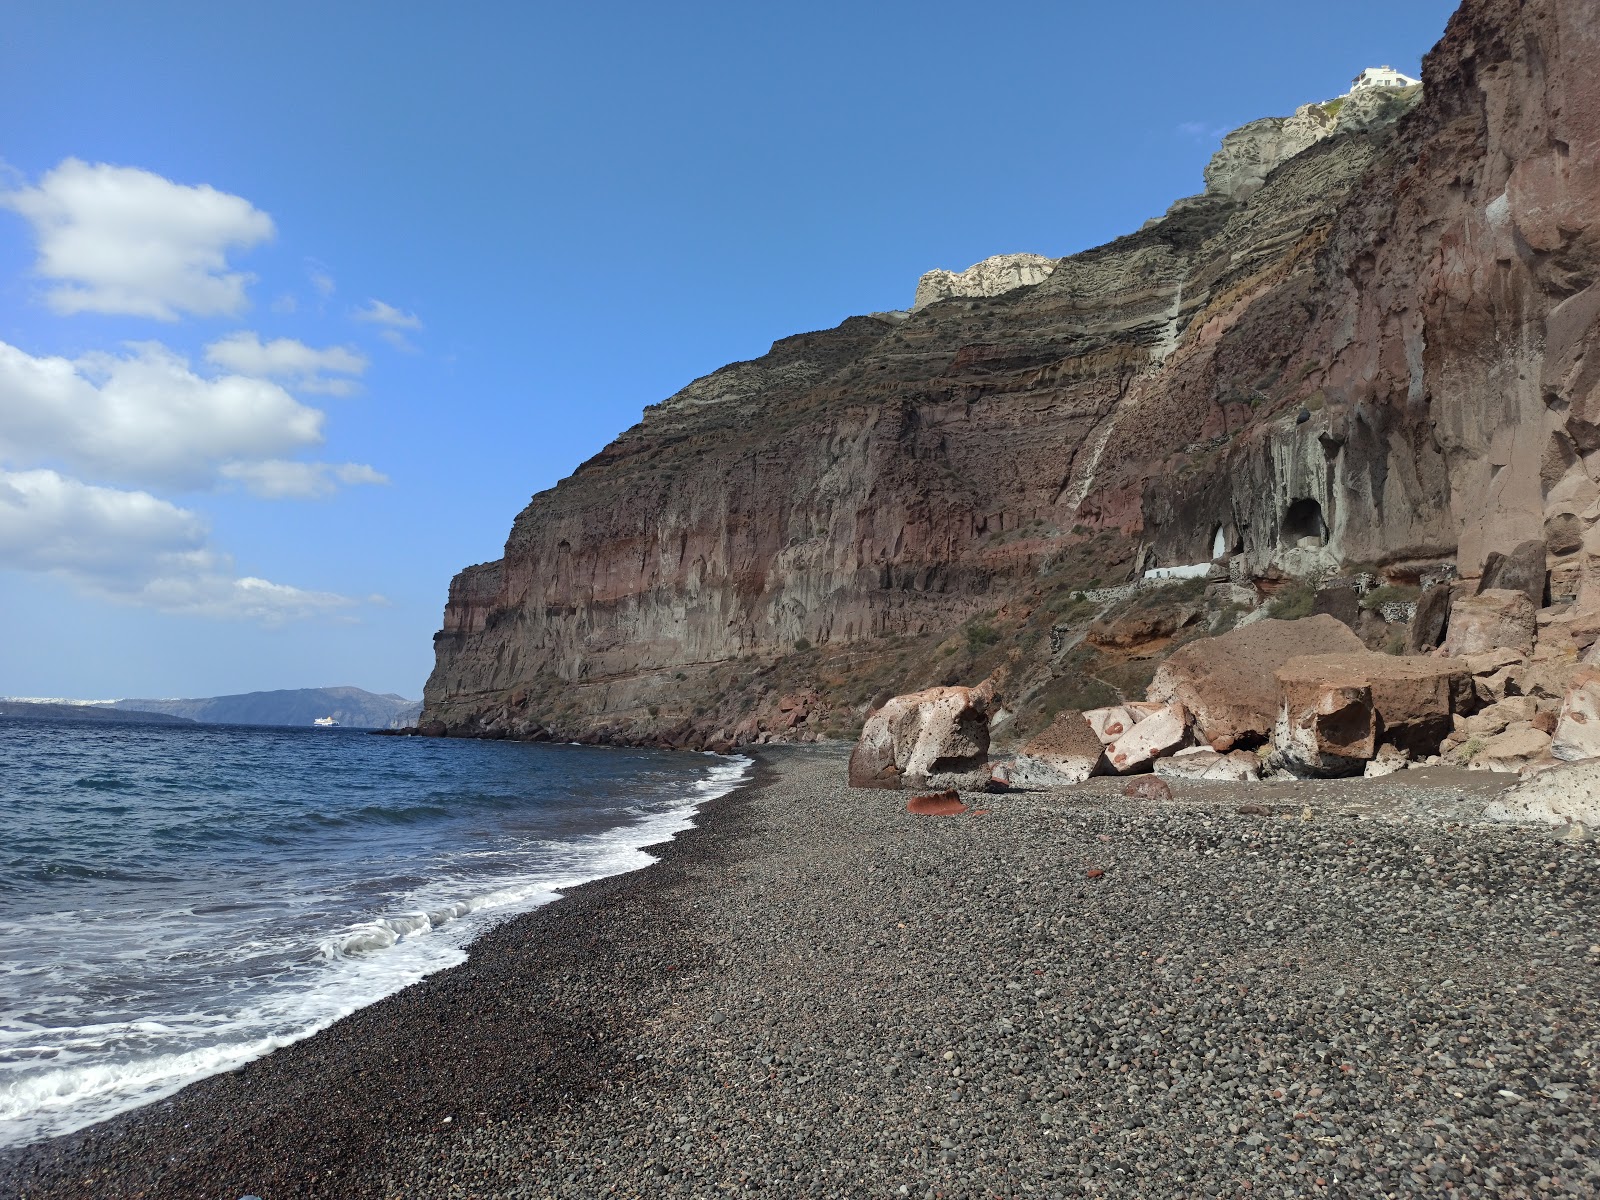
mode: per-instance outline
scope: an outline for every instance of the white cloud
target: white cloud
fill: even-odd
[[[331,296],[336,289],[336,283],[332,276],[327,271],[314,266],[309,273],[310,281],[321,298],[325,299]]]
[[[205,358],[213,364],[253,378],[283,378],[300,391],[347,396],[358,389],[350,379],[327,379],[324,373],[360,376],[366,369],[369,360],[350,347],[332,346],[318,350],[294,339],[280,338],[263,344],[258,334],[250,331],[238,331],[206,346]]]
[[[62,460],[101,478],[117,482],[185,488],[208,487],[222,462],[274,457],[321,442],[324,413],[299,403],[277,383],[230,374],[209,380],[193,373],[185,359],[157,343],[133,343],[127,355],[93,354],[74,360],[57,357],[37,358],[0,341],[0,459],[16,465]]]
[[[419,331],[423,330],[423,322],[414,314],[408,313],[377,299],[371,299],[366,307],[355,311],[354,315],[357,320],[383,325],[393,329]]]
[[[282,293],[275,298],[271,305],[271,309],[274,313],[283,314],[294,314],[298,308],[298,302],[295,296],[289,293]]]
[[[310,591],[234,573],[230,559],[207,547],[205,524],[196,514],[141,491],[126,491],[90,485],[49,470],[0,472],[0,566],[61,576],[87,592],[122,602],[181,614],[254,620],[270,624],[339,612],[356,604],[352,599],[331,593]]]
[[[267,499],[306,499],[323,498],[334,493],[340,483],[348,486],[388,484],[389,478],[366,464],[350,463],[338,464],[281,460],[269,460],[260,462],[240,462],[224,464],[219,472],[223,478],[239,482],[255,495]]]
[[[406,353],[417,353],[417,347],[399,331],[394,329],[384,329],[379,332],[379,336],[394,349]]]
[[[246,288],[255,276],[229,270],[228,255],[233,249],[246,250],[274,236],[273,219],[242,198],[206,186],[185,186],[143,169],[86,163],[69,157],[31,186],[0,193],[0,203],[18,212],[32,224],[38,245],[37,274],[57,282],[46,294],[47,303],[59,313],[99,312],[175,320],[183,313],[202,316],[237,313],[247,306]]]

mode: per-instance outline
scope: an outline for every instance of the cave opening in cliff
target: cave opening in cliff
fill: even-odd
[[[1228,545],[1226,531],[1223,526],[1219,525],[1215,529],[1212,540],[1211,557],[1213,561],[1225,556],[1228,551]]]
[[[1291,547],[1306,538],[1314,538],[1323,543],[1327,542],[1328,532],[1320,503],[1312,498],[1301,498],[1293,501],[1286,510],[1282,524],[1283,543]]]

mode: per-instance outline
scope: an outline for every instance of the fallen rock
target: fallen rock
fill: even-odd
[[[1316,593],[1312,605],[1312,615],[1329,615],[1353,630],[1361,617],[1360,594],[1353,579],[1341,578],[1327,581]]]
[[[1084,713],[1077,710],[1064,710],[1057,714],[1050,726],[1024,744],[1013,766],[1013,782],[1020,786],[1037,787],[1071,786],[1106,770],[1102,741]]]
[[[1406,651],[1409,655],[1429,654],[1442,643],[1452,606],[1453,589],[1447,581],[1429,586],[1418,599],[1417,606],[1407,630]]]
[[[1123,788],[1123,795],[1151,801],[1168,801],[1172,799],[1172,793],[1169,784],[1155,776],[1131,782]]]
[[[1223,754],[1208,748],[1201,748],[1158,760],[1154,765],[1155,775],[1164,779],[1214,780],[1240,782],[1257,782],[1260,778],[1258,757],[1254,753],[1238,750]]]
[[[1143,718],[1127,733],[1104,748],[1105,760],[1113,772],[1120,774],[1129,774],[1150,769],[1155,760],[1183,746],[1188,739],[1188,715],[1182,704],[1171,704]]]
[[[1551,736],[1527,725],[1489,737],[1467,763],[1468,769],[1515,773],[1520,772],[1547,755],[1552,745]]]
[[[1385,744],[1379,748],[1374,758],[1366,763],[1363,772],[1365,778],[1374,778],[1385,776],[1407,768],[1411,765],[1409,757],[1404,751],[1390,744]]]
[[[1109,744],[1131,729],[1145,714],[1134,710],[1129,706],[1120,705],[1084,711],[1081,715],[1103,745]]]
[[[941,792],[913,797],[907,804],[907,811],[915,814],[935,816],[956,815],[967,811],[966,806],[960,799],[958,793],[953,790],[946,790]]]
[[[1274,732],[1274,749],[1279,763],[1293,773],[1328,775],[1359,773],[1385,741],[1412,757],[1435,753],[1442,739],[1452,731],[1452,715],[1474,707],[1476,699],[1465,663],[1445,658],[1404,658],[1363,651],[1358,654],[1307,655],[1292,660],[1276,671],[1282,701]]]
[[[1463,659],[1473,676],[1474,689],[1481,704],[1492,704],[1511,695],[1521,694],[1516,682],[1514,669],[1524,664],[1524,657],[1516,651],[1506,648],[1500,648],[1480,655],[1467,656]]]
[[[1536,610],[1543,605],[1546,587],[1547,567],[1546,544],[1541,540],[1531,540],[1518,544],[1508,555],[1492,551],[1485,560],[1478,590],[1480,594],[1489,590],[1507,590],[1523,592]]]
[[[1490,819],[1512,821],[1533,821],[1556,825],[1574,823],[1593,825],[1600,821],[1600,761],[1586,761],[1563,765],[1542,772],[1510,789],[1496,801],[1488,805],[1485,814]]]
[[[1322,615],[1291,622],[1266,619],[1217,637],[1193,642],[1179,649],[1159,667],[1147,693],[1152,701],[1181,704],[1192,716],[1197,738],[1219,750],[1263,742],[1270,736],[1281,705],[1274,672],[1295,657],[1310,654],[1365,651],[1361,639],[1335,617]]]
[[[988,682],[977,687],[943,687],[895,697],[868,716],[849,762],[849,785],[856,788],[945,787],[982,787],[988,777],[986,762],[989,743],[988,715],[995,698],[993,688]]]
[[[1520,664],[1525,661],[1525,656],[1517,651],[1503,647],[1499,647],[1480,654],[1463,656],[1463,661],[1471,673],[1476,676],[1493,674],[1504,668]]]
[[[1443,651],[1448,658],[1480,654],[1499,648],[1512,649],[1524,655],[1532,653],[1536,634],[1536,607],[1524,592],[1503,589],[1488,589],[1473,596],[1457,598],[1451,608]]]
[[[1452,719],[1454,732],[1468,736],[1491,736],[1501,733],[1517,722],[1531,722],[1537,713],[1537,703],[1532,696],[1508,696],[1469,716],[1456,715]]]
[[[1550,749],[1555,757],[1567,762],[1600,757],[1600,668],[1579,667],[1564,697]]]

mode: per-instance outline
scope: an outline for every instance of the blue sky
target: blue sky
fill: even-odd
[[[1309,6],[1275,2],[746,4],[94,4],[58,0],[11,6],[0,51],[0,605],[0,695],[195,695],[340,683],[419,696],[451,574],[499,553],[514,514],[669,393],[726,362],[760,355],[775,338],[909,303],[919,273],[1017,250],[1063,256],[1127,232],[1200,184],[1219,131],[1343,92],[1359,68],[1386,63],[1413,75],[1454,7],[1439,0]]]

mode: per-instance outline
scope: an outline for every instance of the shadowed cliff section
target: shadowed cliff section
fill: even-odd
[[[963,638],[977,665],[986,631],[1028,620],[1048,593],[1078,594],[1158,566],[1208,561],[1222,545],[1260,586],[1349,563],[1454,558],[1471,575],[1488,551],[1541,535],[1555,517],[1580,556],[1599,499],[1583,457],[1599,447],[1592,355],[1597,157],[1597,13],[1580,0],[1468,0],[1425,65],[1423,94],[1363,101],[1359,121],[1315,105],[1231,136],[1207,190],[1131,236],[1061,261],[1041,282],[992,296],[961,296],[780,341],[763,358],[726,367],[689,385],[518,515],[501,560],[469,568],[453,580],[425,699],[424,728],[468,734],[730,746],[764,731],[788,738],[850,732],[877,693],[943,682]],[[1052,653],[1082,633],[1051,631]]]

